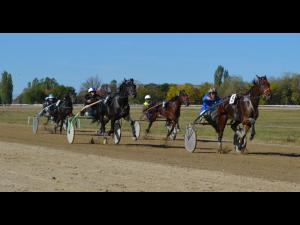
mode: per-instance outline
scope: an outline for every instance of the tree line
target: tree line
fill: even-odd
[[[11,104],[12,102],[24,104],[37,104],[42,103],[47,95],[52,93],[59,98],[62,98],[65,93],[69,93],[75,103],[80,104],[84,103],[84,97],[90,87],[95,87],[100,95],[104,96],[108,94],[117,92],[120,84],[115,80],[113,80],[109,83],[105,83],[97,76],[89,77],[85,82],[81,84],[79,92],[77,93],[75,87],[65,86],[58,83],[55,78],[49,77],[41,79],[36,78],[27,84],[27,86],[19,96],[13,101],[12,97],[13,89],[12,75],[5,71],[2,74],[0,86],[0,103],[5,104]],[[246,81],[245,82],[241,76],[231,75],[227,69],[220,65],[216,69],[213,75],[214,81],[213,83],[206,82],[198,85],[188,83],[177,85],[179,84],[167,84],[169,83],[159,84],[154,83],[144,84],[137,81],[136,80],[138,96],[134,99],[130,99],[131,103],[136,104],[142,104],[146,95],[151,95],[153,101],[160,101],[170,99],[176,95],[180,90],[184,89],[188,94],[192,104],[201,104],[203,95],[212,87],[216,87],[221,98],[223,97],[229,96],[234,93],[245,93],[250,89],[252,82]],[[287,73],[278,78],[272,77],[268,77],[271,85],[272,93],[272,98],[267,102],[263,99],[260,104],[300,105],[300,74],[292,73]]]

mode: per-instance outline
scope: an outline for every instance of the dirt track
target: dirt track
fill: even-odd
[[[77,139],[74,145],[67,145],[65,135],[55,135],[42,131],[35,137],[31,132],[30,127],[13,125],[0,125],[0,191],[300,191],[300,147],[269,146],[253,144],[249,145],[250,155],[239,155],[233,152],[223,155],[216,154],[216,143],[200,143],[197,153],[189,154],[184,149],[182,140],[167,143],[161,140],[146,140],[135,142],[129,138],[123,138],[120,146],[98,144],[100,140],[96,139],[96,145],[88,144],[90,138],[85,136]],[[232,149],[231,143],[225,144],[227,149]]]

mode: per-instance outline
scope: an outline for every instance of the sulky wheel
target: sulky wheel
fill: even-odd
[[[185,136],[184,141],[185,139],[185,148],[188,152],[193,153],[195,150],[197,146],[197,135],[195,131],[191,125],[188,125],[186,128]]]
[[[68,121],[67,132],[67,139],[69,144],[73,144],[74,143],[75,135],[75,131],[74,124],[72,122]]]
[[[136,137],[138,140],[140,136],[141,126],[140,128],[140,124],[137,120],[136,122],[135,120],[134,125]]]
[[[32,128],[33,134],[37,135],[36,134],[38,133],[39,121],[39,117],[35,116],[33,117]]]

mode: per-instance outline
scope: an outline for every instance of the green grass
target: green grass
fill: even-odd
[[[300,110],[282,109],[265,109],[260,111],[260,116],[256,124],[256,130],[257,134],[256,139],[258,142],[296,145],[300,146]],[[6,108],[0,108],[0,123],[11,124],[27,124],[27,120],[28,116],[32,116],[41,110],[38,108],[21,108],[8,107]],[[196,118],[198,114],[198,109],[184,108],[182,110],[180,121],[181,130],[179,135],[183,135],[185,126]],[[202,126],[198,125],[198,136],[204,138],[208,137],[212,138],[216,138],[217,136],[214,130],[209,126]],[[166,135],[166,129],[163,122],[158,122],[153,125],[151,130],[153,134]],[[82,127],[87,128],[97,129],[98,125],[96,124],[92,124],[87,120],[81,120]],[[140,116],[141,109],[132,109],[132,118],[137,120]],[[224,136],[227,139],[231,140],[233,135],[232,130],[227,126]],[[129,125],[123,120],[123,131],[130,131]],[[147,126],[147,122],[141,122],[142,131],[143,133]],[[73,112],[78,112],[80,108],[76,108]]]

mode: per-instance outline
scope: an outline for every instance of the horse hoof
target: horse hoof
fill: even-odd
[[[133,139],[132,137],[133,141],[137,141],[137,137],[133,137]]]
[[[224,151],[221,149],[220,149],[216,152],[219,154],[224,154]]]
[[[104,138],[103,143],[105,145],[108,143],[107,138]]]
[[[95,144],[93,137],[90,142],[90,144]]]

